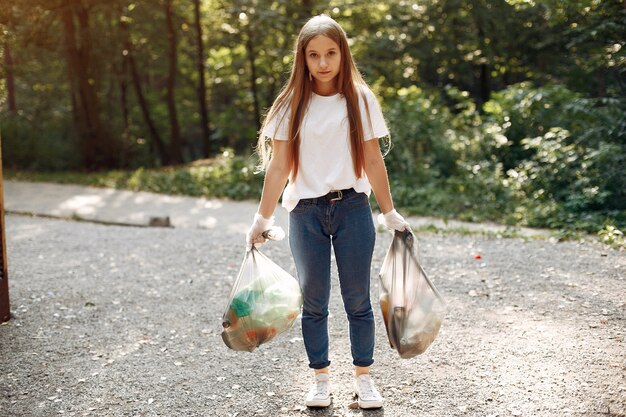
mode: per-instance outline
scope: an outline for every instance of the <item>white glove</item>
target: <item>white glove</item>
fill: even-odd
[[[377,220],[379,224],[387,227],[393,230],[402,231],[407,230],[411,230],[409,223],[394,209],[387,213],[378,215]]]
[[[261,244],[265,243],[268,239],[261,234],[271,228],[274,222],[274,217],[267,219],[258,213],[255,213],[254,220],[252,225],[248,231],[246,240],[247,246],[247,250],[251,250],[252,247],[256,244]]]

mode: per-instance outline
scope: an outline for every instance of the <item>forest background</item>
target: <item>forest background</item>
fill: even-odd
[[[395,203],[406,213],[479,221],[491,220],[515,226],[551,227],[567,236],[583,232],[599,233],[604,241],[623,246],[626,223],[626,3],[622,0],[388,0],[384,1],[252,0],[0,0],[0,130],[4,166],[8,178],[82,183],[130,189],[213,197],[259,198],[263,174],[256,174],[253,148],[262,119],[289,74],[294,39],[308,17],[325,12],[345,27],[360,71],[379,96],[391,131],[392,147],[386,157]]]

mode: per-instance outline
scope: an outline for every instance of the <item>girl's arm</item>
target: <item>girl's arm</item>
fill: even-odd
[[[365,142],[364,147],[364,152],[365,162],[364,169],[371,185],[376,199],[381,210],[382,214],[378,216],[378,222],[394,230],[402,231],[405,230],[410,230],[410,224],[395,210],[390,191],[388,177],[378,140],[374,139]]]
[[[364,169],[370,183],[379,207],[382,213],[387,213],[394,210],[394,206],[391,195],[387,172],[378,139],[364,141]]]
[[[262,194],[258,210],[258,213],[265,218],[270,218],[275,210],[278,200],[287,182],[290,171],[290,166],[288,156],[288,141],[280,140],[273,140],[272,143],[273,150],[271,159],[265,175]]]

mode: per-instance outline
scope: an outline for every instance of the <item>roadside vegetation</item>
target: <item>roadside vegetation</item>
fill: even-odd
[[[391,146],[386,157],[395,203],[405,213],[479,222],[492,221],[514,227],[525,226],[555,229],[565,239],[592,232],[606,243],[623,248],[626,225],[626,57],[625,53],[626,9],[621,1],[506,0],[490,2],[436,0],[351,2],[318,1],[165,1],[157,8],[146,0],[118,0],[107,2],[25,0],[0,9],[0,29],[3,34],[0,97],[0,129],[5,178],[80,184],[183,195],[255,200],[260,195],[263,176],[255,173],[256,160],[252,152],[261,121],[289,71],[292,43],[302,23],[313,14],[328,13],[347,29],[359,68],[380,98],[391,132]]]

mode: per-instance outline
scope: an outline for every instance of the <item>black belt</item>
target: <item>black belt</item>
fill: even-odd
[[[348,189],[338,190],[334,190],[323,196],[318,197],[314,198],[302,199],[300,200],[313,203],[320,202],[334,202],[342,200],[343,198],[357,192],[352,188]]]

